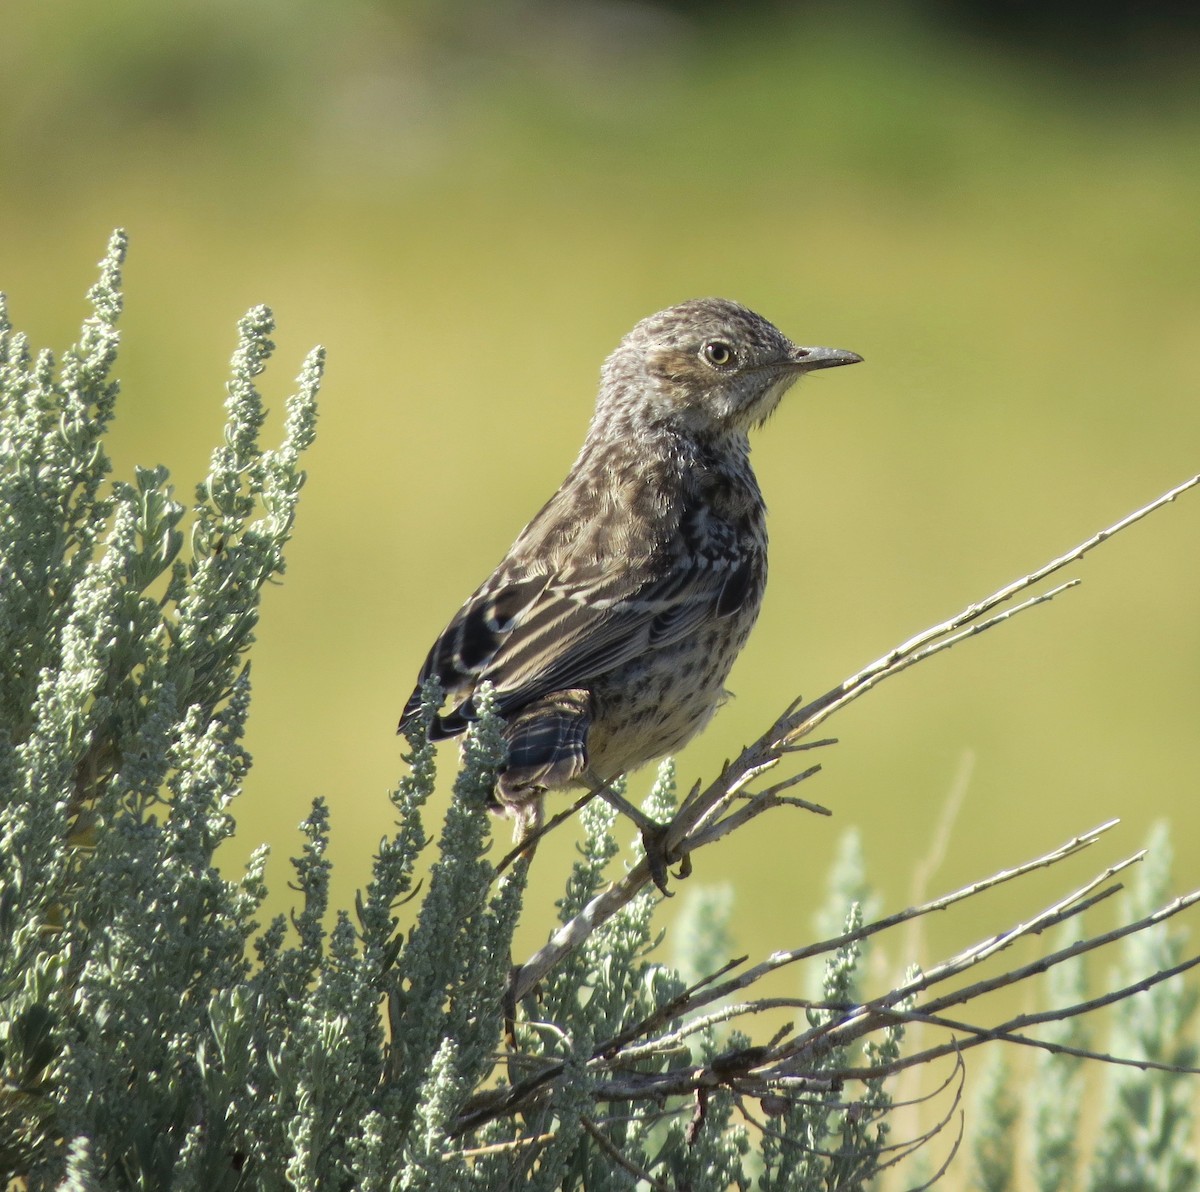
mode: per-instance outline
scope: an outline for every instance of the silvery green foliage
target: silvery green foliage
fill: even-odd
[[[997,1050],[992,1053],[984,1066],[976,1100],[975,1116],[978,1122],[973,1148],[974,1177],[972,1187],[980,1192],[1012,1192],[1015,1186],[1016,1135],[1019,1111],[1006,1054]]]
[[[1188,1192],[1196,1187],[1200,1176],[1193,1139],[1195,1128],[1195,1077],[1185,1073],[1121,1067],[1108,1074],[1097,1150],[1088,1169],[1088,1192]],[[1137,993],[1116,1008],[1111,1054],[1193,1069],[1200,1059],[1195,1040],[1196,988],[1177,978]],[[1120,966],[1112,984],[1136,983],[1146,973],[1169,969],[1185,958],[1186,935],[1164,923],[1131,935],[1123,942]],[[1168,827],[1160,822],[1151,832],[1147,855],[1126,897],[1122,917],[1137,918],[1164,901],[1170,885],[1171,849]]]
[[[1034,1061],[1034,1074],[1029,1088],[1031,1117],[1029,1169],[1039,1192],[1071,1192],[1076,1186],[1076,1170],[1086,1072],[1083,1064],[1074,1056],[1039,1051]],[[1084,1003],[1087,995],[1086,971],[1081,955],[1052,968],[1047,978],[1047,1001],[1054,1006]],[[1047,1024],[1039,1036],[1047,1042],[1066,1048],[1083,1049],[1090,1047],[1090,1033],[1082,1015]],[[1083,935],[1082,919],[1062,925],[1056,933],[1055,947],[1066,947]]]
[[[795,1188],[835,1188],[842,1192],[860,1191],[893,1157],[887,1149],[891,1103],[883,1077],[867,1079],[850,1087],[822,1076],[850,1066],[854,1058],[844,1046],[821,1056],[806,1083],[770,1123],[774,1131],[763,1136],[758,1187],[764,1192],[780,1192]],[[843,834],[828,875],[826,901],[812,916],[818,939],[854,933],[863,925],[863,907],[877,901],[867,882],[859,834],[852,829]],[[807,1027],[816,1031],[841,1019],[844,1009],[861,1001],[861,976],[868,941],[849,940],[824,959],[809,983],[816,1004],[806,1012]],[[889,1065],[898,1057],[904,1029],[899,1021],[865,1042],[858,1062],[870,1067]],[[902,1013],[911,1007],[911,1001],[899,1001],[895,1008]]]
[[[270,313],[259,307],[242,319],[229,387],[225,434],[190,510],[174,497],[165,468],[139,469],[133,483],[111,482],[102,437],[113,416],[123,235],[111,241],[80,342],[57,367],[0,319],[0,638],[6,661],[0,682],[0,1176],[41,1190],[428,1189],[628,1189],[647,1179],[671,1188],[859,1189],[885,1159],[887,1099],[882,1080],[862,1079],[851,1094],[826,1074],[859,1061],[838,1048],[813,1061],[783,1096],[747,1104],[724,1077],[682,1095],[608,1096],[605,1080],[743,1071],[751,1040],[712,1021],[680,1032],[674,998],[728,958],[728,897],[702,900],[692,919],[686,978],[656,958],[658,894],[647,886],[581,941],[518,1007],[505,996],[527,862],[496,872],[488,801],[504,746],[489,696],[483,692],[420,901],[413,870],[429,839],[422,817],[435,783],[434,753],[420,724],[408,736],[409,771],[392,793],[396,827],[379,845],[370,882],[351,911],[330,907],[330,812],[319,798],[303,826],[305,845],[293,864],[298,903],[290,919],[258,925],[268,858],[260,849],[237,880],[213,865],[251,762],[241,743],[250,700],[248,661],[263,585],[282,572],[314,423],[322,355],[310,355],[287,407],[281,446],[260,448],[265,409],[255,381],[272,353]],[[584,838],[558,911],[566,925],[609,883],[619,855],[614,812],[597,798],[579,814]],[[861,945],[849,941],[830,958],[810,1026],[819,1028],[856,1000]],[[860,854],[848,841],[836,874],[838,913],[854,931],[865,894]],[[897,1058],[899,1025],[865,1044],[865,1064],[882,1072]],[[674,808],[674,771],[664,764],[645,809],[661,822]],[[621,1035],[638,1039],[635,1059],[608,1064]],[[432,686],[423,694],[426,723],[442,697]]]
[[[322,355],[311,354],[287,403],[283,444],[266,452],[257,445],[264,409],[255,382],[272,350],[270,313],[258,307],[242,320],[229,389],[226,435],[191,511],[191,549],[184,558],[184,510],[161,468],[138,470],[134,483],[110,482],[103,437],[114,413],[123,234],[111,239],[81,338],[58,365],[0,319],[0,642],[7,661],[0,677],[0,1023],[0,1161],[6,1174],[25,1173],[29,1186],[128,1187],[223,1187],[236,1175],[235,1125],[215,1102],[213,1017],[250,976],[245,954],[263,891],[261,854],[240,881],[227,881],[213,866],[214,849],[233,831],[228,810],[250,763],[240,743],[250,696],[244,655],[253,641],[262,586],[280,572],[303,476],[297,461],[312,440]]]
[[[737,955],[730,931],[730,922],[735,901],[735,893],[731,882],[702,885],[694,883],[684,889],[680,902],[679,912],[671,933],[671,951],[673,962],[685,982],[691,984],[716,971]]]
[[[1194,1069],[1200,1056],[1195,1040],[1196,989],[1178,974],[1118,1002],[1111,1010],[1113,1027],[1102,1052],[1131,1062],[1097,1069],[1075,1054],[1037,1052],[1031,1080],[1016,1073],[997,1053],[985,1069],[972,1120],[975,1189],[1001,1189],[1019,1186],[1014,1166],[1018,1125],[1026,1126],[1026,1168],[1036,1188],[1066,1192],[1082,1184],[1093,1192],[1187,1192],[1196,1187],[1198,1170],[1194,1140]],[[1187,937],[1182,929],[1163,922],[1127,935],[1121,944],[1121,961],[1105,987],[1138,986],[1150,974],[1168,972],[1185,960]],[[1168,828],[1161,823],[1154,827],[1119,916],[1121,922],[1137,920],[1168,900],[1172,855]],[[1062,1007],[1087,1005],[1088,989],[1082,956],[1073,957],[1050,970],[1045,1003]],[[1068,1015],[1047,1022],[1037,1036],[1055,1047],[1091,1053],[1095,1036],[1079,1015]],[[1080,1133],[1089,1087],[1100,1095],[1101,1113],[1093,1144],[1080,1157]],[[1081,919],[1072,919],[1058,931],[1058,948],[1084,936]],[[1177,1067],[1179,1071],[1137,1068],[1138,1061]]]
[[[725,1090],[714,1090],[702,1103],[684,1097],[666,1105],[650,1099],[605,1107],[591,1096],[593,1076],[590,1064],[595,1046],[655,1012],[684,989],[678,973],[649,956],[658,941],[652,920],[660,901],[656,892],[645,889],[552,971],[538,997],[526,999],[516,1025],[517,1057],[510,1061],[510,1081],[528,1080],[551,1065],[562,1065],[567,1075],[563,1095],[526,1119],[525,1134],[547,1138],[542,1148],[524,1147],[524,1155],[476,1165],[484,1188],[507,1186],[519,1174],[522,1188],[603,1191],[635,1187],[635,1170],[647,1173],[669,1187],[708,1189],[749,1186],[744,1166],[750,1144],[744,1126],[734,1120],[733,1098]],[[560,922],[569,922],[607,882],[606,868],[621,850],[614,833],[617,817],[608,805],[595,799],[579,814],[585,835],[564,896],[558,904]],[[675,805],[673,764],[665,762],[642,810],[661,822]],[[670,1048],[639,1061],[638,1071],[649,1073],[690,1066],[694,1059],[687,1049]],[[715,1055],[713,1036],[707,1032],[698,1042],[701,1060]],[[515,1141],[518,1137],[510,1123],[503,1136]],[[628,1166],[616,1164],[612,1154],[622,1155]]]
[[[796,1186],[835,1187],[846,1192],[863,1187],[890,1157],[884,1150],[889,1130],[887,1119],[892,1104],[882,1078],[867,1079],[849,1091],[835,1084],[822,1084],[819,1070],[808,1092],[798,1098],[782,1118],[786,1127],[781,1137],[765,1139],[763,1149],[765,1167],[759,1183],[764,1192]],[[816,938],[834,937],[859,930],[864,921],[864,906],[873,908],[877,900],[867,881],[860,835],[851,828],[841,835],[826,881],[826,899],[812,916]],[[824,960],[813,964],[808,983],[811,995],[822,1007],[807,1011],[807,1026],[817,1029],[840,1018],[838,1007],[851,1006],[862,1000],[861,975],[870,942],[849,941]],[[861,1061],[870,1066],[890,1064],[898,1057],[904,1031],[899,1022],[864,1043]],[[820,1069],[832,1071],[847,1066],[852,1058],[843,1047],[822,1058]],[[902,1000],[896,1007],[901,1013],[912,1004]]]

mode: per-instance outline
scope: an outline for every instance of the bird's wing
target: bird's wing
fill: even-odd
[[[459,733],[474,715],[473,692],[480,682],[490,681],[496,690],[498,710],[504,716],[534,698],[553,691],[589,686],[597,677],[646,652],[663,648],[691,633],[709,617],[732,615],[754,590],[759,561],[751,556],[694,556],[572,565],[552,574],[530,574],[510,558],[464,606],[432,648],[401,720],[402,729],[420,712],[421,684],[434,675],[457,706],[434,723],[435,737]]]
[[[506,561],[467,601],[434,643],[421,669],[416,686],[405,707],[399,723],[399,731],[404,731],[420,712],[423,685],[435,677],[446,696],[453,700],[468,699],[484,676],[500,645],[507,639],[537,602],[552,578],[549,574],[523,574]]]

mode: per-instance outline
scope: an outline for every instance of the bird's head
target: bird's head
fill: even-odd
[[[606,362],[602,373],[601,407],[607,400],[627,408],[621,411],[627,417],[649,417],[701,435],[744,434],[761,423],[774,411],[785,391],[805,372],[862,361],[856,353],[839,349],[797,346],[768,321],[740,304],[726,299],[704,298],[669,307],[637,323]],[[644,408],[629,409],[631,402]]]

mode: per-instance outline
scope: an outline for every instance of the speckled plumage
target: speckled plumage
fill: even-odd
[[[431,725],[433,738],[460,733],[474,714],[472,695],[483,680],[493,684],[506,728],[510,759],[496,786],[497,802],[526,813],[544,793],[590,779],[604,782],[680,748],[706,724],[724,696],[725,680],[758,615],[768,573],[765,507],[749,459],[748,432],[769,417],[787,388],[804,372],[860,360],[853,352],[795,346],[764,318],[729,300],[701,299],[671,307],[638,323],[604,364],[596,409],[582,449],[562,486],[518,537],[495,571],[467,601],[433,645],[402,719],[402,729],[419,713],[421,683],[436,675],[450,705]]]

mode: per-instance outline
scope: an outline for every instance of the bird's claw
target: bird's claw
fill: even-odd
[[[667,838],[670,824],[649,822],[641,827],[641,838],[646,860],[652,880],[664,897],[673,897],[672,892],[668,888],[669,865],[673,859],[668,851]],[[675,876],[679,880],[686,879],[692,872],[690,853],[685,852],[677,858],[679,862],[679,870]]]

